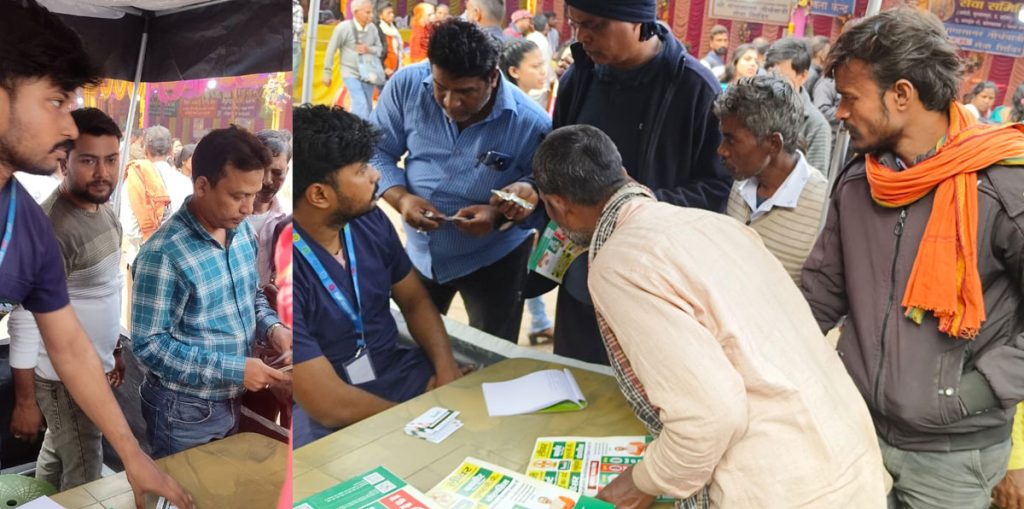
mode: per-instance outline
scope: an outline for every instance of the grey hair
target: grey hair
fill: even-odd
[[[373,0],[352,0],[352,2],[348,5],[353,12],[364,7],[369,6],[372,10],[374,6]]]
[[[488,21],[494,22],[500,24],[504,18],[505,8],[505,0],[469,0],[474,3]]]
[[[173,148],[173,139],[169,130],[163,126],[153,126],[146,129],[144,135],[144,147],[147,153],[157,156],[166,156],[170,154]]]
[[[536,31],[541,32],[548,26],[548,19],[546,15],[542,14],[536,14],[533,18],[533,26]]]
[[[596,205],[608,198],[628,180],[623,168],[621,157],[613,141],[603,131],[591,126],[579,124],[562,127],[549,133],[536,151],[533,161],[533,174],[537,188],[541,193],[559,196],[579,205]]]
[[[273,157],[277,157],[282,154],[286,154],[288,159],[292,159],[292,152],[291,135],[288,131],[267,129],[261,131],[256,134],[257,138],[269,149]]]
[[[790,154],[795,153],[799,145],[800,129],[803,122],[804,108],[802,100],[787,79],[776,74],[744,78],[731,85],[718,97],[713,106],[714,113],[719,120],[729,117],[738,118],[752,132],[759,143],[763,142],[771,134],[778,133],[783,137],[783,150]]]
[[[948,37],[943,25],[934,15],[911,8],[895,8],[861,20],[840,35],[829,54],[826,75],[833,75],[836,70],[856,59],[870,66],[873,78],[882,95],[899,80],[904,79],[910,82],[917,91],[923,105],[927,110],[947,112],[951,102],[956,99],[963,70],[957,47]]]

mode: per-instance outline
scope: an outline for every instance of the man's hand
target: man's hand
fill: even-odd
[[[615,505],[616,509],[643,509],[652,505],[656,497],[648,494],[638,489],[632,479],[632,471],[634,467],[632,466],[616,478],[597,494],[597,498],[611,503]]]
[[[407,192],[398,199],[396,208],[400,213],[407,224],[421,232],[433,231],[441,226],[440,221],[432,220],[425,216],[427,211],[437,217],[442,217],[445,215],[436,209],[426,199]]]
[[[34,443],[40,438],[40,434],[45,428],[43,416],[35,400],[30,401],[18,401],[15,406],[12,416],[10,428],[11,432],[15,439],[27,442]]]
[[[115,351],[114,355],[115,365],[113,370],[106,374],[108,382],[112,388],[117,388],[123,383],[124,379],[125,367],[122,355],[120,351]]]
[[[326,77],[322,79],[322,82],[324,86],[330,87],[332,82],[332,78],[328,77]]]
[[[503,200],[497,196],[492,195],[489,203],[493,206],[508,219],[517,222],[525,220],[537,207],[539,200],[539,196],[533,186],[526,182],[514,182],[501,190],[517,195],[533,205],[533,209],[528,210],[510,201]]]
[[[193,509],[195,505],[190,494],[183,489],[176,481],[158,468],[151,458],[144,453],[136,447],[137,453],[124,461],[126,475],[134,495],[136,509],[143,509],[145,493],[151,493],[165,498],[180,509]]]
[[[1004,478],[994,489],[992,494],[993,498],[992,506],[1002,509],[1024,509],[1024,469],[1009,470]]]
[[[269,388],[270,385],[282,382],[291,381],[291,376],[281,372],[268,366],[261,360],[257,358],[247,358],[244,371],[244,385],[246,389],[253,392]]]
[[[460,230],[471,235],[481,237],[487,235],[493,231],[498,212],[496,208],[490,205],[472,205],[459,210],[456,214],[457,217],[463,217],[469,220],[454,223]]]
[[[361,43],[356,45],[356,50],[359,55],[364,54],[368,52],[368,48],[366,44]]]
[[[449,366],[445,366],[441,368],[435,368],[435,388],[442,386],[461,378],[465,373],[454,363]]]
[[[274,326],[268,339],[274,350],[279,354],[287,354],[283,359],[275,364],[278,365],[288,365],[292,363],[292,355],[293,337],[292,330],[282,325],[282,326]]]

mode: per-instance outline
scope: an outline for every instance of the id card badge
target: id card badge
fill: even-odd
[[[352,360],[342,365],[352,385],[358,385],[374,381],[376,377],[370,357],[368,352],[364,350],[360,353]]]

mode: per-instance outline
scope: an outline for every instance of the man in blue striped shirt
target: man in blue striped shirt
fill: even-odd
[[[382,173],[380,184],[383,198],[402,214],[407,235],[407,252],[438,309],[446,313],[456,293],[462,294],[472,326],[513,342],[517,341],[523,306],[522,292],[531,244],[531,231],[511,224],[526,221],[532,211],[493,198],[490,190],[505,189],[536,206],[539,200],[532,183],[532,157],[543,136],[550,130],[550,119],[531,99],[503,78],[497,66],[499,50],[496,42],[475,25],[455,18],[435,26],[428,47],[429,62],[406,67],[395,74],[385,87],[371,120],[384,134],[370,163]],[[404,171],[396,164],[405,154]]]
[[[246,390],[262,390],[271,384],[289,380],[289,376],[264,364],[259,358],[250,357],[254,340],[268,340],[279,353],[291,352],[291,331],[283,326],[258,287],[255,234],[245,218],[252,213],[255,196],[262,187],[264,169],[272,162],[269,152],[254,135],[234,126],[210,132],[197,146],[193,156],[194,193],[174,216],[144,245],[132,268],[134,278],[132,320],[133,353],[151,370],[140,388],[141,404],[152,454],[160,458],[228,435],[237,430],[241,394]]]

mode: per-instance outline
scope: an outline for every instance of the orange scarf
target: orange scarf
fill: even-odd
[[[939,322],[939,330],[953,337],[972,339],[976,336],[985,318],[983,295],[977,264],[977,239],[978,215],[977,172],[996,164],[1024,165],[1024,123],[999,126],[976,124],[973,115],[955,101],[951,106],[949,131],[945,142],[933,156],[903,171],[894,171],[884,166],[872,155],[867,156],[867,176],[873,199],[884,207],[901,207],[911,204],[936,189],[933,208],[925,229],[902,302],[907,316],[920,325],[925,310],[933,312]]]

